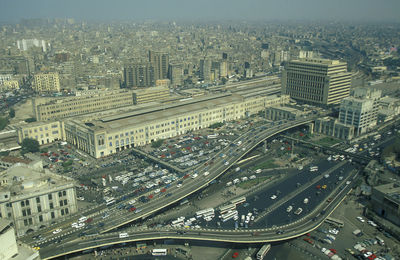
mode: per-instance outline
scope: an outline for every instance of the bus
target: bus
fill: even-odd
[[[294,213],[294,214],[299,215],[302,213],[303,209],[302,208],[298,208]]]
[[[106,206],[108,206],[114,204],[116,202],[115,198],[108,198],[106,201]]]
[[[271,247],[271,245],[270,244],[267,244],[263,245],[259,251],[258,251],[256,256],[257,256],[256,260],[260,260],[264,259],[264,258],[269,251]]]
[[[199,217],[210,215],[214,215],[214,210],[213,208],[210,208],[202,210],[196,212],[196,218],[201,218]]]
[[[333,217],[329,217],[325,219],[325,222],[329,224],[333,225],[339,228],[345,227],[344,226],[344,222],[338,219],[332,218]]]
[[[372,138],[376,141],[380,139],[381,137],[381,135],[379,134],[376,135]]]
[[[245,202],[246,202],[246,198],[247,197],[243,196],[241,197],[240,197],[236,199],[230,201],[230,203],[235,204],[236,206]]]
[[[166,256],[167,254],[167,249],[153,249],[152,251],[152,255],[155,256]]]
[[[220,214],[222,214],[226,213],[230,211],[232,211],[236,209],[236,205],[234,204],[230,204],[228,205],[227,205],[219,207]]]
[[[221,220],[224,222],[225,222],[231,219],[236,215],[238,215],[238,211],[234,210],[236,211],[232,211],[220,216]]]

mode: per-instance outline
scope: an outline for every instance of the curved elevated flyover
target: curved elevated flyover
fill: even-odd
[[[291,239],[305,234],[319,227],[328,216],[332,213],[351,191],[350,185],[346,185],[343,189],[338,188],[333,192],[336,194],[331,202],[327,203],[324,201],[309,214],[298,221],[285,225],[273,228],[257,229],[229,230],[217,229],[195,229],[157,228],[149,229],[145,227],[132,229],[128,229],[123,231],[128,233],[129,237],[120,239],[117,232],[103,234],[94,239],[90,238],[78,239],[62,245],[47,247],[39,251],[43,259],[51,259],[82,251],[123,243],[151,240],[168,239],[188,240],[209,241],[235,243],[260,243],[273,242]],[[277,234],[276,230],[284,230],[284,234]],[[352,177],[356,176],[348,176],[348,178]]]

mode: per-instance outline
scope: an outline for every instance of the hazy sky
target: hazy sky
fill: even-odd
[[[391,21],[400,22],[400,0],[139,0],[9,0],[0,0],[0,21],[16,22],[23,18],[73,18],[81,20],[141,20],[145,19],[166,20],[214,20],[324,20],[367,21]]]

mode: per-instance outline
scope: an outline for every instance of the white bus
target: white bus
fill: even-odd
[[[257,252],[257,260],[261,260],[264,259],[265,256],[269,251],[271,247],[271,245],[270,244],[267,244],[263,245],[261,249]]]
[[[240,197],[236,199],[230,201],[231,203],[236,205],[236,206],[245,202],[246,202],[246,198],[247,197],[243,196],[241,197]]]
[[[201,210],[196,212],[196,217],[199,218],[205,215],[212,215],[210,214],[214,215],[214,210],[213,208],[209,208],[207,209]]]
[[[232,211],[227,213],[223,215],[221,215],[221,219],[224,223],[225,222],[233,218],[233,217],[238,215],[238,211],[234,210],[236,211]]]
[[[184,223],[184,219],[179,218],[176,220],[172,221],[171,225],[174,227],[182,226]]]
[[[116,199],[112,197],[113,198],[108,198],[106,201],[106,206],[108,206],[113,204],[117,201],[114,200]]]
[[[166,256],[167,254],[167,249],[153,249],[152,251],[152,255],[155,256]]]
[[[230,204],[228,205],[227,205],[219,207],[219,210],[221,215],[228,212],[236,209],[236,205],[234,204]]]

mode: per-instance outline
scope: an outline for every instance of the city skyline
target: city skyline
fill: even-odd
[[[8,1],[3,0],[0,15],[0,22],[15,22],[27,18],[72,18],[82,20],[108,21],[113,20],[174,20],[178,21],[183,20],[205,21],[228,20],[302,20],[316,21],[320,20],[327,21],[382,22],[400,22],[400,19],[396,11],[400,9],[400,2],[393,0],[378,1],[374,0],[354,0],[350,1],[340,0],[332,2],[312,0],[303,0],[299,1],[289,0],[282,1],[272,0],[266,1],[254,0],[250,1],[226,0],[213,1],[207,0],[198,2],[177,0],[165,1],[156,0],[144,2],[120,0],[111,2],[102,0],[98,1],[89,0],[82,2],[74,1],[51,1],[47,0],[31,1],[22,0]]]

